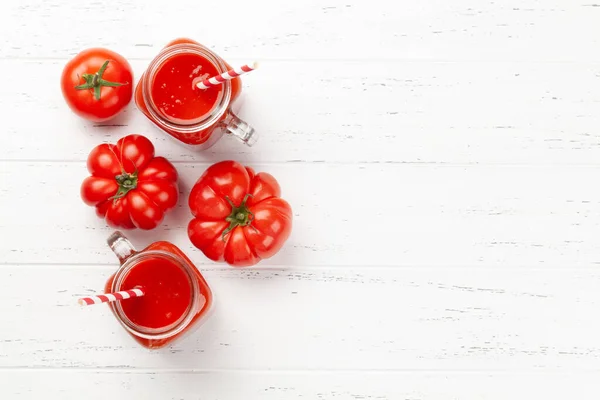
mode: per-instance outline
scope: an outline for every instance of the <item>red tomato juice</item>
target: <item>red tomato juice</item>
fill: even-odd
[[[135,101],[140,110],[154,123],[173,137],[186,144],[203,148],[207,148],[213,145],[224,132],[218,126],[229,116],[229,111],[223,113],[221,117],[208,126],[190,130],[182,130],[203,122],[219,105],[223,98],[223,84],[206,89],[199,89],[194,85],[197,81],[220,74],[217,68],[210,60],[192,50],[168,56],[151,74],[147,71],[143,73],[135,91]],[[231,96],[228,103],[223,106],[228,109],[241,93],[241,79],[237,77],[229,81],[231,88]],[[164,50],[171,49],[177,45],[199,46],[198,42],[185,38],[181,38],[168,43]],[[148,104],[143,94],[144,88],[148,88]],[[227,70],[233,68],[227,63],[221,59]],[[173,126],[165,126],[163,121],[167,121]],[[156,115],[151,113],[151,108]]]
[[[131,299],[122,302],[121,306],[126,316],[134,323],[141,326],[151,328],[159,328],[171,325],[179,320],[190,306],[192,287],[187,274],[175,263],[163,258],[156,257],[142,260],[137,263],[126,276],[121,286],[121,290],[128,290],[138,287],[143,288],[145,296]]]
[[[151,96],[155,106],[164,118],[174,123],[186,125],[200,122],[209,115],[222,95],[223,87],[220,85],[204,89],[197,88],[195,83],[219,74],[217,68],[209,61],[197,54],[185,53],[168,58],[157,71],[152,82]]]
[[[183,335],[199,322],[208,313],[212,306],[212,293],[207,283],[191,261],[181,250],[170,242],[160,241],[152,244],[137,254],[145,255],[137,261],[125,275],[118,290],[127,290],[142,286],[145,293],[142,297],[123,300],[119,302],[124,315],[134,324],[140,327],[151,329],[158,329],[176,325],[188,317],[191,312],[195,313],[187,326],[180,332],[163,339],[149,339],[130,333],[137,342],[148,348],[159,348],[167,345],[179,337]],[[190,268],[191,273],[187,273],[179,263],[167,257],[153,255],[152,251],[167,253],[175,257]],[[106,293],[112,292],[115,274],[108,279],[105,288]],[[194,290],[192,284],[193,279],[197,288],[195,295],[197,308],[192,309]],[[118,318],[113,302],[111,305],[112,310]]]

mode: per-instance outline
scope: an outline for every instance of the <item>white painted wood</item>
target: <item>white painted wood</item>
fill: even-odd
[[[85,160],[90,150],[101,141],[113,141],[132,132],[143,133],[152,139],[161,153],[174,161],[212,162],[229,156],[241,161],[286,162],[302,161],[321,162],[469,163],[502,164],[598,164],[600,160],[599,132],[600,66],[587,64],[504,63],[346,62],[321,62],[317,72],[311,62],[265,62],[258,71],[245,77],[243,96],[235,108],[262,135],[254,148],[248,148],[233,138],[225,138],[207,152],[191,152],[154,127],[136,108],[133,102],[122,116],[100,128],[96,124],[84,121],[71,113],[56,87],[65,61],[38,61],[2,60],[0,68],[14,71],[14,78],[3,84],[0,96],[0,107],[11,118],[3,124],[5,134],[0,135],[1,159]],[[133,61],[137,80],[149,62],[145,61]],[[281,83],[291,81],[283,90]],[[32,109],[37,118],[31,119]]]
[[[600,233],[600,192],[594,182],[600,173],[597,167],[443,166],[389,164],[372,165],[332,164],[316,163],[268,164],[252,163],[254,169],[271,173],[281,182],[283,194],[294,210],[294,225],[292,235],[282,250],[263,265],[360,266],[375,265],[432,266],[557,267],[596,266],[600,259],[600,249],[597,244]],[[0,243],[0,263],[112,263],[114,259],[104,242],[112,231],[79,197],[80,183],[88,174],[84,163],[1,162],[0,175],[3,185],[0,189],[0,222],[6,235]],[[151,232],[133,231],[130,236],[140,248],[159,238],[173,241],[202,264],[209,262],[201,253],[193,248],[187,237],[187,225],[191,218],[186,196],[207,165],[182,163],[177,165],[181,178],[181,196],[179,207],[169,214],[161,227]]]
[[[330,400],[421,400],[476,399],[495,400],[518,399],[562,399],[595,400],[599,386],[596,374],[561,374],[467,373],[347,373],[249,372],[181,373],[175,374],[163,371],[144,373],[67,370],[63,372],[53,371],[21,371],[4,372],[0,377],[3,393],[11,398],[37,400],[41,398],[55,398],[63,400],[80,400],[84,392],[86,399],[93,400],[140,398],[151,400],[180,399],[256,400],[307,399]]]
[[[201,17],[215,6],[193,0],[88,2],[68,0],[10,0],[0,2],[0,109],[3,115],[0,150],[0,399],[48,399],[52,400],[116,398],[229,400],[246,399],[426,399],[598,399],[600,362],[599,283],[600,192],[598,188],[600,76],[599,27],[600,5],[584,0],[425,0],[229,1],[230,10],[212,18]],[[153,353],[138,347],[121,329],[105,307],[82,309],[75,304],[78,296],[99,291],[116,263],[104,242],[110,231],[78,197],[79,184],[86,175],[84,160],[92,146],[131,133],[144,133],[156,143],[157,152],[174,161],[182,177],[182,203],[155,232],[128,232],[137,248],[159,238],[176,242],[202,269],[217,296],[217,311],[195,335],[169,349]],[[105,46],[129,58],[137,76],[165,43],[179,35],[198,39],[235,64],[259,59],[262,69],[244,79],[244,96],[235,109],[262,133],[256,148],[247,148],[228,137],[205,153],[188,152],[154,128],[131,104],[122,116],[102,127],[80,120],[67,109],[58,89],[60,71],[67,59],[86,47]],[[189,216],[185,200],[196,178],[212,161],[234,158],[276,175],[295,212],[294,231],[283,251],[257,268],[238,270],[209,262],[189,242],[184,232]]]
[[[600,303],[600,270],[551,269],[503,270],[463,268],[311,268],[290,266],[284,269],[237,270],[232,268],[203,268],[203,273],[214,291],[216,306],[213,316],[191,336],[169,348],[154,352],[144,350],[125,333],[106,307],[80,307],[77,298],[97,291],[114,270],[111,266],[13,266],[0,267],[0,313],[3,317],[0,368],[45,367],[119,368],[183,370],[309,370],[350,371],[386,370],[523,371],[542,370],[571,372],[597,370],[600,363],[600,324],[594,316]]]
[[[379,59],[470,60],[599,61],[597,27],[600,11],[593,0],[508,0],[489,2],[477,0],[433,0],[423,1],[401,0],[391,3],[387,0],[316,0],[274,3],[269,0],[239,1],[227,3],[228,12],[215,3],[199,3],[193,0],[163,2],[122,0],[108,7],[100,1],[84,3],[70,0],[3,0],[0,10],[0,57],[64,57],[96,44],[113,48],[132,57],[151,57],[167,42],[177,36],[195,37],[232,56],[249,59],[259,58],[312,59]]]

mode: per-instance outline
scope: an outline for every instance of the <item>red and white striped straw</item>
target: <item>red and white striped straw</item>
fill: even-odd
[[[85,297],[79,299],[78,302],[81,305],[91,305],[104,303],[109,302],[118,301],[131,298],[144,296],[144,291],[139,288],[129,290],[116,292],[98,295],[97,296]]]
[[[258,68],[258,64],[259,63],[255,62],[250,65],[244,65],[238,68],[235,68],[221,74],[195,83],[198,88],[202,89],[206,89],[213,86],[219,85],[226,81],[252,71]]]

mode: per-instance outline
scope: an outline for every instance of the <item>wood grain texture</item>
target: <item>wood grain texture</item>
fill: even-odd
[[[600,323],[596,316],[600,299],[600,192],[595,184],[600,173],[600,51],[600,5],[584,0],[425,0],[229,1],[230,10],[217,18],[203,18],[206,5],[195,0],[87,2],[68,0],[10,0],[0,2],[0,69],[4,76],[0,98],[3,119],[0,153],[0,399],[18,400],[46,398],[54,400],[114,398],[232,400],[244,399],[409,400],[599,399]],[[152,353],[141,348],[127,336],[105,307],[80,308],[75,299],[98,291],[117,265],[104,240],[112,232],[78,197],[88,151],[99,142],[112,142],[129,133],[143,133],[156,144],[157,153],[172,159],[181,175],[181,205],[153,232],[126,232],[138,249],[159,238],[177,243],[201,268],[217,298],[215,313],[194,335],[172,347]],[[244,78],[244,94],[234,109],[261,133],[257,146],[249,148],[227,137],[205,153],[190,152],[153,127],[131,103],[121,117],[104,124],[92,124],[75,117],[64,104],[58,85],[63,63],[85,47],[104,46],[119,52],[131,61],[137,80],[150,61],[169,40],[183,36],[198,39],[234,64],[260,60],[262,69]],[[281,253],[255,268],[239,270],[209,262],[186,238],[187,193],[208,164],[231,158],[276,175],[294,211],[294,232]]]
[[[80,307],[77,298],[97,291],[115,269],[109,266],[14,266],[0,267],[0,291],[3,295],[0,312],[3,316],[0,367],[52,367],[227,370],[303,370],[354,371],[384,370],[529,371],[533,370],[564,371],[597,371],[600,360],[600,325],[594,316],[600,301],[600,272],[593,270],[566,270],[529,269],[516,274],[514,270],[375,268],[324,268],[290,267],[283,269],[262,269],[206,268],[202,271],[215,295],[215,313],[191,336],[166,349],[153,352],[141,349],[118,324],[106,306]],[[36,295],[23,295],[24,289]]]
[[[131,104],[120,118],[103,124],[88,123],[70,112],[57,87],[64,62],[0,60],[0,69],[14,71],[12,79],[4,83],[0,98],[0,108],[12,118],[6,120],[0,142],[2,159],[85,160],[89,151],[100,141],[114,141],[129,133],[143,133],[153,140],[161,154],[173,161],[208,163],[226,157],[248,162],[287,162],[382,163],[535,164],[598,164],[600,159],[600,135],[595,128],[600,125],[600,65],[579,64],[509,63],[344,62],[321,62],[317,71],[312,62],[266,62],[258,71],[245,77],[243,96],[235,106],[241,117],[256,127],[261,137],[255,147],[250,148],[227,136],[207,152],[192,152],[158,130]],[[137,80],[149,61],[133,61]],[[291,79],[299,84],[281,85]],[[31,118],[31,110],[36,110],[36,118]]]
[[[69,370],[63,372],[43,370],[39,371],[10,371],[0,374],[3,394],[19,399],[36,400],[43,398],[55,398],[63,400],[79,400],[83,392],[88,400],[105,400],[108,394],[89,388],[106,388],[111,397],[122,399],[133,397],[154,400],[200,399],[205,400],[235,400],[244,399],[279,400],[283,399],[350,400],[455,400],[471,399],[494,400],[537,398],[576,398],[580,400],[595,400],[599,385],[594,374],[557,374],[463,373],[459,374],[445,373],[333,373],[329,372],[313,374],[293,372],[289,373],[253,372],[173,373],[162,371],[143,373],[119,372],[97,372]],[[37,385],[30,385],[33,380]]]
[[[273,3],[269,0],[230,3],[226,18],[202,18],[204,7],[193,0],[162,2],[139,2],[132,0],[121,0],[109,9],[101,2],[80,3],[69,0],[22,0],[1,2],[0,57],[65,57],[97,43],[133,57],[151,57],[167,42],[177,36],[189,36],[198,38],[232,57],[290,59],[379,59],[470,60],[599,61],[597,27],[600,9],[589,0],[507,0],[494,2],[430,0],[423,2],[401,0],[391,3],[387,0],[315,0]],[[62,23],[67,15],[71,17],[66,24]]]
[[[431,266],[556,267],[595,267],[600,260],[600,251],[595,243],[600,235],[600,192],[592,183],[600,171],[596,167],[442,166],[388,164],[375,165],[290,164],[269,164],[251,163],[256,170],[270,172],[281,182],[283,195],[291,204],[294,212],[294,229],[283,250],[262,265],[358,266],[377,265]],[[0,263],[63,263],[106,264],[114,261],[104,242],[112,230],[79,197],[80,183],[88,174],[84,163],[0,162],[0,175],[3,185],[0,189],[0,224],[6,235],[0,243]],[[132,231],[130,236],[141,249],[158,238],[174,241],[201,264],[209,262],[189,241],[186,228],[191,218],[186,197],[195,182],[205,169],[205,165],[181,163],[177,165],[181,178],[181,198],[178,207],[168,215],[162,226],[152,231]]]

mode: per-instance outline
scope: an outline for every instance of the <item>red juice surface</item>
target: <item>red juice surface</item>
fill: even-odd
[[[219,74],[217,68],[210,62],[198,54],[184,53],[169,58],[163,62],[154,77],[152,84],[151,94],[154,104],[164,118],[174,123],[183,125],[196,123],[202,120],[209,114],[222,95],[222,86],[218,85],[204,90],[196,87],[193,83]]]
[[[191,303],[192,288],[188,276],[184,270],[174,262],[160,257],[151,257],[138,262],[125,277],[122,284],[122,290],[128,290],[141,286],[146,294],[142,297],[129,299],[121,303],[124,314],[135,324],[149,328],[158,328],[165,327],[177,322],[185,313]]]
[[[163,111],[158,110],[150,104],[145,101],[143,94],[143,87],[149,84],[149,94],[153,103],[158,105],[161,100],[155,98],[156,94],[168,102],[177,98],[170,99],[170,96],[176,94],[162,95],[157,91],[160,86],[155,86],[156,78],[156,74],[148,75],[147,71],[142,74],[135,91],[135,101],[140,110],[148,118],[154,123],[160,126],[157,120],[156,116],[152,115],[148,108],[153,108],[160,117],[162,119],[183,125],[195,123],[193,119],[183,119],[177,116],[170,116]],[[220,129],[215,129],[228,115],[227,111],[220,119],[209,126],[192,132],[187,131],[183,133],[180,129],[160,127],[170,135],[183,143],[205,149],[213,145],[221,136],[224,130]],[[231,97],[227,107],[237,99],[241,92],[241,79],[238,77],[229,81],[231,86]],[[191,53],[183,53],[171,57],[162,64],[165,66],[169,59],[174,59],[180,56],[193,56],[193,59],[201,58],[202,62],[209,64],[207,68],[215,69],[215,67],[203,57],[197,54]],[[198,45],[198,42],[185,38],[181,38],[172,41],[167,44],[166,48],[177,45]],[[205,106],[204,111],[202,107],[198,110],[194,111],[197,115],[211,111],[205,109],[209,106]],[[206,90],[218,91],[223,89],[221,85],[221,87],[215,87]],[[226,70],[232,69],[231,65],[222,60],[226,67]],[[190,83],[189,75],[182,74],[188,84]],[[173,112],[174,108],[169,107],[169,112]],[[190,70],[187,66],[183,66],[184,70]],[[172,121],[172,118],[178,118],[178,121]],[[182,58],[176,63],[183,63]],[[202,73],[196,78],[203,78]],[[211,101],[204,100],[206,105]],[[203,90],[195,88],[194,93],[198,90]],[[169,71],[165,69],[165,75]],[[191,86],[188,90],[192,91]],[[184,96],[188,100],[188,96]],[[192,73],[194,68],[191,69]]]
[[[178,257],[187,265],[192,266],[193,275],[191,278],[195,280],[197,284],[199,292],[197,295],[199,297],[200,307],[193,317],[188,326],[181,332],[171,337],[160,339],[148,339],[135,335],[130,332],[131,336],[139,343],[146,348],[160,348],[169,344],[184,334],[197,325],[199,321],[203,319],[211,308],[213,300],[212,293],[206,281],[188,257],[176,246],[169,242],[163,241],[159,241],[151,244],[139,253],[143,253],[147,251],[162,251]],[[154,285],[153,281],[157,278],[151,271],[158,267],[153,266],[153,257],[149,257],[144,260],[139,260],[137,265],[131,268],[133,272],[139,265],[146,260],[151,261],[148,265],[140,269],[139,275],[145,280],[147,279],[146,285]],[[191,289],[188,289],[188,295],[185,301],[179,296],[176,302],[170,303],[167,300],[164,304],[174,304],[176,308],[181,309],[185,312],[191,301]],[[146,295],[138,299],[128,299],[120,302],[124,313],[129,319],[134,318],[141,308],[135,311],[129,310],[125,307],[127,302],[134,302],[138,300],[147,300]],[[113,288],[113,282],[116,275],[112,275],[105,284],[105,292],[109,293],[115,290],[123,290],[122,285],[118,288]],[[139,284],[134,274],[130,279],[129,272],[124,281],[128,284],[127,288],[132,288]],[[161,263],[165,262],[168,264],[174,263],[174,266],[169,266],[165,269],[169,271],[173,268],[180,269],[174,262],[160,257],[156,257]],[[139,316],[145,318],[156,324],[168,323],[166,318],[162,319],[158,317],[154,320],[152,316],[148,317]],[[108,303],[116,317],[118,317],[113,303]],[[152,314],[154,311],[154,307],[148,304],[148,309]],[[179,318],[171,314],[168,320]],[[189,281],[186,275],[188,288],[190,287]],[[133,303],[127,307],[134,307]],[[175,278],[171,282],[179,280]],[[150,272],[148,275],[143,272]],[[177,277],[180,272],[176,272]]]

